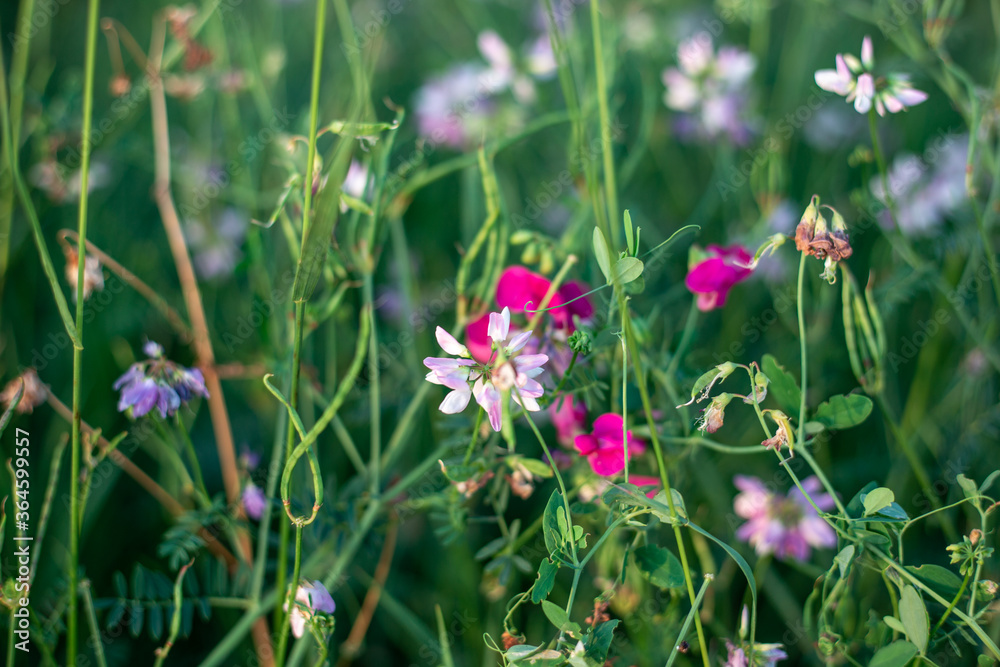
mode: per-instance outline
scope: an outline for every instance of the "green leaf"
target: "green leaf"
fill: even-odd
[[[568,526],[565,515],[565,508],[561,493],[556,489],[550,497],[543,514],[543,537],[549,554],[554,556],[561,552],[564,543],[568,534]]]
[[[149,609],[149,615],[147,623],[147,632],[154,641],[159,641],[163,633],[163,616],[161,606],[153,604]]]
[[[918,651],[916,646],[908,641],[901,640],[892,643],[878,650],[869,662],[868,667],[905,667],[912,658],[917,655]]]
[[[958,474],[956,478],[957,481],[961,487],[966,498],[972,499],[978,495],[978,488],[974,481],[963,474]]]
[[[693,530],[707,537],[721,546],[732,559],[737,563],[748,582],[748,587],[751,594],[753,605],[754,615],[756,615],[757,599],[757,589],[755,577],[752,569],[742,555],[729,545],[695,524],[688,521],[687,525]]]
[[[532,590],[531,599],[534,604],[539,603],[548,597],[554,587],[556,575],[560,565],[544,558],[539,566],[537,579]]]
[[[633,281],[640,277],[644,268],[643,262],[637,258],[631,257],[625,257],[620,259],[615,263],[613,271],[613,282],[617,285],[624,285]]]
[[[962,583],[962,578],[952,571],[942,566],[931,564],[925,564],[918,567],[914,566],[906,566],[906,569],[918,579],[939,594],[952,599],[961,587]]]
[[[539,646],[525,645],[517,645],[510,648],[503,656],[512,664],[521,665],[530,665],[533,667],[553,667],[563,663],[565,659],[560,652],[553,650],[539,650]]]
[[[853,544],[845,547],[838,553],[834,560],[838,564],[841,578],[845,578],[849,565],[853,561],[855,553],[855,547]]]
[[[140,602],[134,601],[129,608],[130,616],[129,625],[130,633],[133,637],[138,638],[142,631],[144,616],[144,609]]]
[[[495,554],[508,543],[505,537],[501,536],[491,541],[478,550],[474,556],[474,560],[483,560]]]
[[[542,609],[546,616],[559,632],[570,623],[568,615],[564,609],[554,603],[544,599],[541,603]]]
[[[761,369],[770,381],[769,390],[771,394],[777,401],[782,409],[789,414],[797,414],[801,403],[801,392],[795,377],[782,367],[772,355],[766,354],[762,357]]]
[[[548,464],[540,460],[527,458],[518,458],[517,463],[521,465],[534,475],[543,478],[551,478],[553,475],[552,467]]]
[[[636,549],[633,553],[633,560],[642,573],[651,583],[662,588],[681,588],[685,583],[683,568],[674,554],[667,549],[654,545],[645,545]]]
[[[594,660],[599,664],[603,664],[607,660],[607,656],[613,637],[614,630],[620,621],[616,619],[600,623],[588,636],[585,642],[585,655]]]
[[[907,637],[917,648],[921,654],[925,653],[927,648],[929,632],[929,622],[925,605],[918,591],[911,585],[905,585],[902,591],[899,604],[900,620],[906,630]]]
[[[388,130],[396,130],[399,126],[399,121],[385,122],[374,122],[364,123],[341,120],[335,120],[322,130],[344,136],[352,137],[372,136]]]
[[[864,516],[869,516],[887,507],[894,502],[894,493],[890,489],[883,487],[879,487],[867,493],[863,500],[864,512]]]
[[[840,430],[850,428],[863,422],[871,412],[873,406],[872,402],[868,397],[858,394],[832,396],[829,400],[820,404],[813,416],[814,420],[821,423],[830,430]]]
[[[593,245],[595,256],[598,262],[600,269],[606,280],[607,285],[611,283],[611,275],[610,255],[606,240],[601,230],[595,226],[593,236]]]
[[[1000,474],[1000,470],[996,470],[990,474],[979,487],[979,493],[982,494],[990,487]]]
[[[906,635],[906,630],[902,623],[896,618],[892,616],[885,616],[883,619],[884,623],[891,629],[901,634]]]
[[[636,251],[634,239],[633,225],[629,211],[627,208],[624,212],[624,228],[629,254],[634,255]]]
[[[106,618],[105,626],[108,630],[117,629],[120,622],[124,616],[126,609],[126,605],[119,600],[111,609]]]

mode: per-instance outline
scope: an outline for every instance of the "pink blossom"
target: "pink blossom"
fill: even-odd
[[[608,413],[598,417],[594,422],[592,434],[577,435],[573,444],[581,456],[586,456],[595,473],[602,476],[612,476],[624,470],[625,460],[623,441],[623,417],[616,414]],[[633,437],[630,430],[627,435],[629,459],[636,454],[642,454],[645,450],[645,442]]]
[[[904,74],[892,74],[876,78],[874,74],[874,55],[872,42],[870,36],[865,36],[862,46],[860,60],[852,54],[837,54],[836,59],[836,69],[827,69],[815,71],[814,80],[820,88],[845,97],[847,102],[853,102],[856,112],[863,114],[868,113],[873,106],[880,116],[890,113],[897,113],[926,100],[929,95],[913,88]]]
[[[737,475],[734,479],[734,484],[741,492],[734,498],[734,512],[748,521],[736,531],[736,536],[754,547],[758,555],[774,554],[780,559],[808,560],[812,548],[827,548],[836,545],[836,534],[826,521],[818,515],[815,509],[797,487],[790,489],[786,497],[782,497],[768,489],[759,478]],[[812,476],[802,481],[802,486],[820,509],[826,511],[834,506],[834,499],[826,493],[820,493],[821,485],[817,477]]]
[[[498,282],[496,298],[498,306],[510,308],[511,312],[518,313],[538,309],[551,287],[551,282],[543,276],[533,272],[522,266],[513,266],[504,271]],[[580,319],[587,319],[593,314],[593,308],[588,298],[584,298],[568,303],[587,292],[587,286],[577,282],[569,282],[560,286],[549,302],[546,311],[552,318],[558,328],[566,329],[570,332],[574,331],[573,315],[577,315]]]
[[[685,282],[689,290],[698,295],[697,304],[700,310],[707,311],[724,306],[730,289],[737,283],[747,278],[753,271],[747,267],[753,258],[749,252],[740,246],[731,246],[726,248],[716,245],[710,245],[707,249],[709,256],[690,269]]]
[[[583,403],[575,400],[571,395],[565,395],[550,405],[548,409],[552,422],[556,429],[557,439],[561,444],[568,445],[572,444],[576,436],[583,433],[583,427],[586,422],[587,410]]]

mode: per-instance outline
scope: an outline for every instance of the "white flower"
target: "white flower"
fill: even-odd
[[[926,100],[929,95],[911,87],[906,76],[901,74],[891,74],[886,77],[875,78],[872,72],[874,68],[874,58],[871,38],[867,35],[863,41],[860,60],[852,54],[838,54],[836,58],[836,69],[827,69],[815,71],[814,77],[816,84],[822,89],[845,97],[847,102],[853,102],[857,112],[864,114],[869,112],[873,106],[879,115],[884,116],[886,112],[897,113]]]

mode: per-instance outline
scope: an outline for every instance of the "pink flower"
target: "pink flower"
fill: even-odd
[[[298,638],[303,636],[307,624],[315,615],[330,615],[334,613],[336,608],[335,602],[326,587],[319,581],[313,581],[302,579],[296,593],[294,605],[291,611],[289,620],[293,635]],[[287,601],[283,608],[288,611]]]
[[[623,418],[619,415],[608,413],[599,417],[595,420],[592,433],[575,436],[574,446],[582,456],[586,456],[595,473],[602,476],[612,476],[624,470],[625,460],[623,441]],[[645,442],[634,438],[629,430],[627,436],[629,459],[635,454],[642,454],[645,449]]]
[[[690,269],[685,282],[689,290],[698,295],[697,304],[700,310],[707,311],[724,306],[730,289],[737,283],[747,278],[753,271],[747,267],[754,257],[741,246],[732,246],[725,248],[711,244],[707,249],[709,257],[698,263]]]
[[[533,311],[539,308],[545,296],[551,287],[551,282],[543,276],[535,273],[522,266],[513,266],[504,271],[498,282],[496,298],[499,307],[509,307],[512,313],[521,313],[528,309]],[[573,314],[585,320],[593,314],[593,308],[588,298],[584,298],[568,303],[586,292],[588,286],[577,282],[569,282],[560,286],[549,302],[546,311],[552,318],[558,328],[566,329],[571,333],[575,328],[573,324]]]
[[[543,395],[543,387],[535,378],[545,370],[541,367],[549,360],[545,354],[518,354],[531,336],[531,330],[510,335],[510,310],[505,307],[501,313],[490,313],[485,322],[489,346],[489,351],[481,350],[482,356],[472,360],[470,350],[439,326],[436,330],[436,337],[442,349],[461,358],[425,358],[424,364],[429,370],[426,381],[448,387],[451,391],[438,407],[445,414],[455,414],[464,410],[472,397],[487,413],[492,427],[497,431],[501,429],[503,392],[509,390],[512,399],[526,410],[537,411],[541,409],[536,400]]]
[[[786,497],[781,497],[768,489],[759,478],[737,475],[734,479],[734,484],[741,492],[734,498],[734,512],[748,521],[737,530],[736,536],[754,547],[758,555],[774,554],[780,559],[792,558],[803,562],[809,558],[811,547],[826,548],[836,546],[836,534],[826,521],[819,516],[816,511],[796,486],[790,489]],[[820,509],[826,511],[834,506],[834,499],[826,493],[820,493],[821,485],[817,477],[812,476],[802,481],[802,486]]]
[[[557,432],[557,439],[561,444],[568,445],[572,443],[577,435],[583,434],[583,427],[586,422],[587,411],[584,403],[575,401],[571,395],[565,395],[550,405],[548,410]]]

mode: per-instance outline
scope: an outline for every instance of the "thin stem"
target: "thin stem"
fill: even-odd
[[[933,637],[942,627],[949,616],[958,604],[965,592],[972,575],[972,569],[969,569],[955,597],[948,606],[945,611],[931,632],[929,637]]]
[[[101,634],[101,630],[96,615],[89,581],[85,580],[80,582],[79,588],[84,601],[84,608],[86,612],[88,624],[92,638],[91,644],[98,667],[107,667],[103,646],[103,640]]]
[[[279,629],[279,641],[275,663],[276,667],[283,667],[286,659],[288,637],[290,628],[291,612],[296,601],[296,593],[299,583],[301,568],[301,544],[303,527],[300,523],[295,525],[295,546],[293,575],[286,597],[285,603],[287,610],[286,618]]]
[[[477,407],[477,415],[475,424],[471,439],[463,460],[463,466],[468,465],[476,445],[482,422],[482,418],[485,411]]]
[[[79,340],[74,346],[73,361],[73,402],[71,448],[70,509],[69,525],[70,535],[70,552],[68,566],[68,589],[69,611],[67,629],[67,667],[75,667],[77,658],[79,559],[80,501],[81,412],[82,366],[82,336],[84,316],[84,283],[90,158],[93,103],[94,74],[99,6],[99,0],[90,0],[88,8],[81,152],[80,193],[78,219],[78,262],[75,331]]]
[[[806,262],[809,255],[802,251],[800,259],[797,282],[797,316],[798,322],[801,366],[800,385],[800,400],[798,424],[797,444],[800,450],[804,450],[806,423],[807,385],[808,376],[807,367],[808,357],[804,310],[803,288]],[[756,400],[756,390],[753,377],[751,377],[751,391]]]
[[[690,627],[692,620],[698,617],[698,611],[701,601],[714,578],[713,574],[705,574],[703,583],[696,597],[691,609],[686,617],[678,635],[678,639],[671,651],[671,653],[665,667],[671,667],[680,651],[680,644]]]
[[[685,579],[685,583],[692,606],[696,606],[697,595],[694,588],[681,528],[677,520],[678,516],[659,437],[657,432],[648,390],[642,368],[637,344],[632,333],[630,316],[624,318],[625,328],[624,335],[631,351],[635,376],[648,426],[652,443],[672,522],[672,526]],[[703,663],[704,667],[710,667],[708,649],[700,617],[696,615],[694,619]],[[623,299],[620,295],[620,307],[627,312]]]
[[[599,115],[605,196],[607,203],[607,224],[610,229],[609,242],[616,249],[620,244],[621,226],[614,224],[619,215],[618,200],[615,170],[611,140],[611,127],[607,95],[608,89],[600,27],[599,0],[591,0],[590,8],[596,75],[597,96]]]

